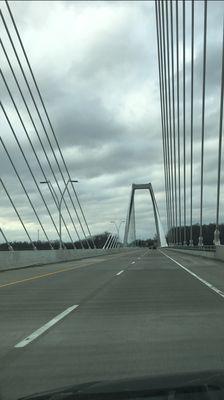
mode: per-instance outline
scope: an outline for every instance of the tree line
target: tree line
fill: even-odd
[[[214,222],[209,224],[204,224],[202,228],[203,236],[203,245],[213,245],[215,226]],[[96,248],[103,248],[104,245],[107,239],[110,234],[109,232],[104,232],[99,234],[98,234],[93,237]],[[8,243],[13,247],[14,250],[32,250],[32,244],[26,241],[13,241]],[[132,243],[128,246],[150,247],[154,245],[156,241],[156,236],[152,239],[137,239]],[[88,238],[81,241],[74,242],[75,248],[78,249],[85,248],[83,249],[93,248],[93,242]],[[200,228],[199,224],[194,224],[192,227],[192,233],[194,247],[198,245],[199,232]],[[41,240],[33,242],[38,250],[49,250],[49,243],[45,241],[39,241]],[[220,240],[221,244],[224,244],[224,224],[219,225],[220,235]],[[186,232],[187,244],[189,244],[190,236],[190,226],[186,226]],[[54,239],[51,243],[54,249],[59,249],[59,241]],[[0,251],[8,250],[8,246],[7,243],[0,243]],[[65,242],[64,244],[67,249],[74,249],[73,242]],[[171,237],[172,231],[174,234],[174,228],[168,232],[167,237],[168,241],[171,242]],[[181,236],[183,241],[184,233],[184,227],[181,227]],[[87,241],[88,239],[89,247]],[[179,226],[178,231],[179,233]]]
[[[90,238],[86,238],[88,239],[83,239],[82,241],[78,241],[74,242],[74,246],[73,247],[73,242],[64,242],[64,246],[68,249],[74,249],[74,247],[75,246],[76,249],[80,249],[84,248],[85,249],[92,248],[94,247],[92,242]],[[13,250],[31,250],[33,249],[32,244],[26,241],[13,241],[8,243],[12,246]],[[104,245],[107,239],[110,234],[109,232],[103,232],[103,233],[93,236],[94,242],[96,248],[102,248]],[[40,241],[33,241],[33,243],[38,250],[49,250],[50,248],[49,244],[47,241],[43,241],[39,240]],[[59,244],[60,246],[59,240],[54,240],[50,242],[52,243],[51,244],[54,249],[59,249]],[[7,243],[1,243],[0,246],[0,251],[4,251],[8,250],[8,246]],[[88,245],[89,242],[89,247]]]
[[[213,222],[209,224],[204,224],[202,227],[203,244],[206,245],[213,245],[214,235],[214,233],[216,226]],[[192,227],[192,233],[193,245],[196,246],[198,245],[198,242],[200,230],[200,225],[195,223]],[[220,236],[220,243],[224,245],[224,224],[220,224],[219,226]],[[190,226],[186,226],[186,238],[187,244],[189,244],[190,236]],[[174,234],[175,230],[175,228],[174,228],[168,232],[167,237],[168,241],[171,242],[172,240],[172,234]],[[181,236],[183,242],[184,232],[184,228],[182,225],[181,230]],[[178,226],[178,233],[180,228]]]

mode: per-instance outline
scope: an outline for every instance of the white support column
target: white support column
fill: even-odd
[[[130,223],[133,215],[135,219],[134,210],[134,200],[135,190],[149,190],[152,202],[155,221],[157,235],[158,237],[158,243],[160,247],[166,247],[167,243],[161,221],[159,213],[158,208],[151,183],[146,183],[148,184],[132,184],[131,195],[128,209],[126,223],[125,227],[124,242],[124,246],[127,246],[128,242],[129,233],[130,227]],[[135,232],[135,221],[134,223],[134,227],[133,228]]]

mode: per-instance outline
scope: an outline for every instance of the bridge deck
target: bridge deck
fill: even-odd
[[[129,253],[73,262],[63,265],[38,267],[26,270],[5,272],[0,274],[1,331],[0,354],[0,383],[3,399],[16,399],[21,396],[60,386],[90,381],[164,373],[224,368],[223,346],[224,342],[224,298],[212,290],[159,251],[141,249]],[[175,260],[218,288],[224,291],[224,268],[221,262],[185,255],[166,253]],[[23,348],[14,348],[18,343],[73,305],[79,306]]]

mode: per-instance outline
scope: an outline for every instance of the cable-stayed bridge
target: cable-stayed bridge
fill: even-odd
[[[11,152],[9,148],[11,143],[5,143],[5,139],[0,138],[1,150],[8,160],[9,166],[18,180],[24,195],[24,201],[28,202],[41,231],[50,248],[53,248],[46,226],[30,196],[27,186],[16,165],[16,158],[20,158],[23,162],[30,175],[33,186],[38,194],[39,206],[44,208],[47,215],[47,223],[60,239],[60,249],[64,246],[61,239],[61,224],[66,231],[68,237],[75,248],[75,243],[78,239],[79,248],[95,248],[94,241],[74,184],[76,181],[71,178],[70,173],[44,102],[42,95],[33,71],[9,3],[5,2],[8,15],[6,17],[0,9],[0,15],[2,34],[0,41],[1,53],[1,103],[2,124],[6,124],[8,131],[16,144]],[[7,183],[1,179],[1,185],[23,228],[32,248],[36,248],[15,202],[7,189]],[[40,183],[46,183],[54,204],[59,211],[59,226],[49,207],[46,197],[46,188],[41,186]],[[66,219],[60,209],[63,202],[67,215]],[[22,143],[24,136],[28,140],[29,148]],[[11,119],[12,108],[16,115],[17,120]],[[8,111],[3,102],[10,102],[10,107]],[[15,87],[19,97],[19,101],[14,97]],[[68,200],[65,199],[65,188],[68,195]],[[32,153],[33,157],[31,161],[28,153]],[[41,176],[41,182],[36,178]],[[5,240],[6,236],[2,231]],[[25,110],[25,115],[21,110]]]
[[[206,184],[206,144],[210,137],[206,138],[206,126],[209,110],[206,106],[206,87],[209,87],[211,77],[206,70],[210,55],[207,50],[207,39],[209,28],[207,13],[208,2],[200,3],[200,13],[203,8],[203,18],[198,22],[197,3],[156,2],[155,7],[160,97],[165,188],[166,220],[159,221],[162,230],[166,228],[167,243],[171,245],[185,245],[203,247],[203,218],[206,213],[206,191],[210,189]],[[73,248],[95,248],[94,240],[75,186],[76,180],[72,179],[50,118],[39,86],[36,79],[9,3],[7,1],[4,13],[0,12],[2,33],[0,41],[1,49],[1,89],[2,93],[1,106],[2,121],[14,142],[13,149],[17,149],[18,157],[11,149],[12,145],[4,137],[0,137],[2,155],[4,156],[28,207],[32,210],[33,220],[48,244],[50,250],[55,247],[49,236],[49,228],[59,239],[59,248],[67,248],[62,239],[62,231]],[[217,53],[219,96],[216,100],[216,108],[213,112],[219,121],[216,131],[212,132],[215,146],[213,151],[217,166],[217,183],[215,192],[208,195],[213,198],[213,208],[206,217],[206,223],[215,221],[214,245],[220,244],[220,234],[219,230],[220,218],[222,150],[223,96],[223,38],[219,37],[221,44]],[[36,249],[37,245],[31,235],[18,206],[5,181],[1,177],[1,187],[19,222],[32,248]],[[127,232],[131,221],[132,238],[129,242],[135,243],[135,216],[134,207],[128,209],[132,213],[127,217],[124,244],[128,244]],[[17,157],[23,162],[33,186],[32,190],[24,179],[17,165]],[[104,248],[117,247],[120,239],[117,235],[109,234],[104,244]],[[35,189],[40,206],[44,210],[41,216],[36,205],[29,192]],[[196,81],[197,75],[195,56],[201,63],[201,87]],[[199,223],[199,233],[197,243],[193,239],[193,225]],[[1,226],[1,233],[10,250],[13,250],[7,234]],[[159,235],[157,215],[153,204],[157,237]],[[59,216],[49,207],[49,195]],[[199,190],[200,202],[195,194],[195,190]],[[24,145],[22,138],[26,138],[28,145]],[[200,36],[200,50],[198,44],[198,36]],[[16,116],[12,118],[12,109]],[[15,95],[15,88],[19,97]],[[162,239],[163,246],[166,241]]]
[[[219,44],[216,54],[216,60],[211,60],[211,54],[208,50],[209,36],[209,27],[208,2],[171,2],[155,2],[159,76],[163,150],[166,200],[168,235],[169,245],[186,245],[203,247],[203,223],[215,222],[215,229],[213,235],[213,241],[215,245],[220,245],[220,234],[219,227],[221,215],[222,184],[222,173],[223,101],[224,67],[224,46],[223,35],[224,31],[223,20],[218,28],[218,33],[215,39]],[[212,190],[208,182],[207,176],[210,172],[208,167],[211,145],[215,168]],[[210,84],[214,81],[214,73],[216,77],[216,98],[212,104],[209,95]],[[199,233],[197,241],[193,243],[193,225],[197,222],[199,226]],[[214,128],[210,123],[213,118],[217,121]],[[212,70],[207,67],[214,61],[214,69]],[[209,214],[208,211],[208,197],[211,204]],[[197,67],[200,63],[200,75]]]
[[[222,220],[222,136],[224,59],[223,54],[223,27],[216,13],[217,30],[221,34],[214,39],[221,45],[216,48],[214,59],[215,68],[212,72],[218,95],[214,98],[208,98],[211,75],[208,46],[210,19],[214,3],[219,14],[224,10],[219,2],[168,1],[155,1],[153,12],[157,42],[158,60],[152,60],[158,67],[158,77],[161,106],[161,135],[163,151],[165,186],[164,207],[156,190],[157,184],[150,179],[131,184],[126,220],[111,220],[115,233],[105,234],[102,248],[97,248],[97,241],[90,228],[76,189],[77,177],[71,175],[41,93],[13,15],[13,2],[7,3],[0,13],[1,43],[0,65],[1,125],[9,133],[1,139],[0,158],[6,160],[9,174],[0,173],[2,191],[30,245],[28,251],[15,251],[11,247],[8,231],[0,227],[0,232],[10,251],[0,251],[0,396],[2,400],[34,399],[39,398],[75,398],[74,393],[84,400],[86,389],[88,398],[105,398],[108,382],[110,386],[109,397],[120,398],[130,398],[134,386],[134,395],[140,398],[142,388],[144,398],[154,398],[161,394],[165,398],[189,397],[193,389],[193,398],[218,398],[223,387],[224,287],[223,248],[219,233]],[[138,217],[136,192],[147,192],[146,202],[152,205],[158,249],[133,247],[137,237]],[[32,227],[24,217],[25,201],[31,213],[28,217],[36,223],[47,244],[47,250],[40,251],[32,235]],[[204,251],[203,225],[217,220],[212,237],[216,246],[216,253]],[[124,6],[125,23],[131,3],[119,4],[119,24],[122,18],[120,12]],[[206,124],[215,118],[217,130],[211,123],[212,133],[206,130]],[[209,187],[207,176],[215,162],[215,170]],[[99,7],[117,7],[117,2],[104,2]],[[5,207],[1,217],[11,225]],[[19,192],[15,202],[12,181]],[[76,2],[65,3],[69,10],[76,6]],[[125,224],[124,240],[121,239],[121,224]],[[173,388],[165,397],[164,385]],[[194,229],[197,221],[199,233],[195,240]],[[91,2],[90,9],[94,19],[96,12]],[[222,386],[212,384],[217,377]],[[59,239],[56,247],[52,237]],[[142,2],[136,2],[136,7],[142,7]],[[143,12],[151,9],[144,5]],[[101,392],[99,397],[96,389],[100,387]],[[202,68],[196,69],[198,60]],[[211,163],[208,155],[214,154]],[[178,380],[178,390],[173,386]],[[221,261],[215,257],[219,252]]]

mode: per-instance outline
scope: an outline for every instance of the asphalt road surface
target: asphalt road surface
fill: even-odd
[[[138,250],[109,256],[0,273],[0,390],[2,399],[17,399],[22,396],[45,390],[83,382],[181,372],[198,371],[224,368],[224,263],[167,251],[163,254],[158,250],[136,249]]]

